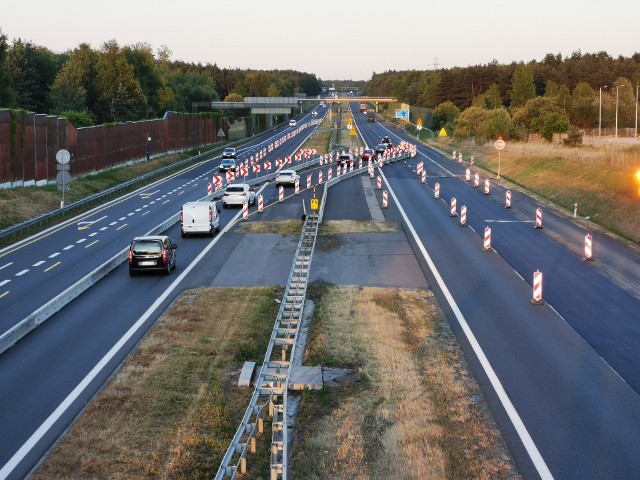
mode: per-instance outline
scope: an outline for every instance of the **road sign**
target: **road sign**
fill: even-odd
[[[222,128],[221,127],[217,133],[217,136],[220,137],[224,137],[225,135],[225,134]]]
[[[311,209],[315,211],[316,210],[318,210],[319,206],[319,200],[316,198],[312,198],[311,201]]]
[[[504,149],[505,145],[505,141],[500,138],[495,142],[495,148],[499,150],[500,150]]]
[[[418,118],[417,122],[417,126],[418,126],[422,127],[423,123],[422,119],[420,118]]]
[[[70,160],[71,157],[69,152],[65,149],[60,149],[56,154],[56,159],[59,164],[67,164]]]
[[[349,134],[352,136],[358,135],[357,134],[356,130],[352,127],[349,131]]]
[[[56,177],[56,181],[58,185],[58,190],[69,190],[69,183],[71,179],[71,177],[68,171],[59,171]]]
[[[409,117],[409,112],[408,110],[396,109],[395,112],[395,118],[406,119],[410,118]]]
[[[439,131],[439,132],[438,136],[441,137],[447,137],[447,133],[444,127]]]
[[[56,170],[59,171],[68,171],[70,170],[70,166],[67,162],[67,164],[57,164],[56,166]]]

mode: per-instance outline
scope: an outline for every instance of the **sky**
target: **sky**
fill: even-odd
[[[495,60],[500,64],[543,59],[547,53],[569,57],[573,52],[592,53],[604,51],[613,57],[630,56],[640,51],[637,32],[640,18],[640,0],[620,0],[610,3],[592,0],[577,2],[566,0],[507,1],[499,0],[394,0],[326,0],[322,2],[303,0],[110,0],[106,2],[91,0],[38,0],[5,1],[0,10],[0,29],[11,41],[20,38],[61,53],[88,42],[97,50],[107,40],[115,39],[120,46],[142,42],[150,44],[154,51],[165,44],[172,52],[172,60],[216,64],[220,67],[263,70],[291,69],[314,74],[324,80],[369,80],[372,74],[393,70],[423,70],[487,64]]]

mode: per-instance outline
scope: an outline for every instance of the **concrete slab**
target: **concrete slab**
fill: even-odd
[[[302,366],[292,367],[289,382],[289,390],[302,390],[306,389],[313,390],[318,390],[322,388],[323,384],[323,380],[322,367],[316,366],[313,367]]]
[[[252,379],[256,364],[255,362],[246,361],[243,366],[240,375],[238,382],[238,387],[251,387]]]

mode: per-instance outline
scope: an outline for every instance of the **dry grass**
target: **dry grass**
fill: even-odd
[[[318,234],[323,235],[353,233],[378,233],[401,232],[401,227],[398,222],[354,221],[356,220],[328,220],[320,224]]]
[[[332,106],[332,115],[327,115],[313,134],[309,137],[301,147],[303,149],[316,149],[319,154],[323,154],[328,152],[330,147],[330,141],[332,132],[332,128],[335,116],[335,106]]]
[[[244,233],[265,234],[297,235],[299,236],[301,233],[303,222],[300,220],[286,220],[282,221],[267,222],[263,221],[254,221],[241,223],[237,226],[236,231]]]
[[[468,371],[461,352],[446,322],[434,304],[433,294],[427,291],[350,287],[316,287],[309,290],[318,301],[306,364],[338,366],[356,370],[363,381],[338,389],[326,389],[317,394],[307,393],[300,413],[299,445],[294,448],[292,465],[294,478],[430,479],[461,478],[477,479],[518,478],[509,456],[481,398],[478,387]]]
[[[590,216],[593,222],[636,243],[640,243],[640,217],[637,213],[640,206],[640,183],[637,179],[633,160],[633,146],[613,145],[598,150],[591,147],[571,148],[551,144],[529,143],[509,143],[501,153],[500,164],[502,177],[557,205],[568,213],[572,213],[574,203],[578,203],[580,217]],[[475,156],[477,165],[496,174],[498,168],[498,152],[492,145],[484,146],[462,145],[464,159]],[[446,150],[460,149],[461,145],[451,144]],[[611,151],[616,160],[611,164]]]
[[[132,478],[199,479],[213,477],[247,406],[252,391],[235,387],[244,360],[262,361],[278,305],[272,300],[282,295],[281,288],[255,288],[209,289],[186,291],[159,321],[126,362],[121,371],[89,405],[85,411],[39,469],[33,479],[64,479],[87,478],[127,479]],[[253,469],[263,473],[268,472],[268,455],[252,460]]]

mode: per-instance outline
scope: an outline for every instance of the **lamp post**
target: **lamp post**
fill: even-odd
[[[151,136],[148,136],[147,141],[146,156],[146,160],[149,161],[150,157],[150,153],[151,139],[152,141]]]
[[[615,138],[619,137],[618,136],[618,92],[620,87],[624,87],[626,85],[618,85],[620,86],[616,86],[616,103],[615,122]]]
[[[601,137],[601,132],[602,114],[602,88],[607,88],[606,84],[605,86],[599,88],[599,137]]]

